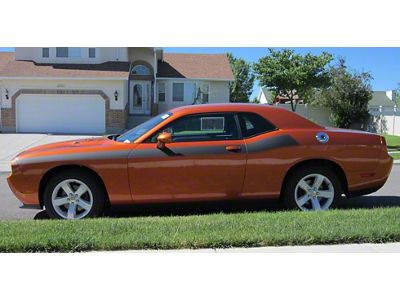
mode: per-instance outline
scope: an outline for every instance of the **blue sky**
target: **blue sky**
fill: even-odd
[[[374,90],[386,90],[395,89],[400,81],[400,48],[352,48],[338,47],[336,48],[292,48],[297,52],[303,54],[310,52],[314,54],[319,54],[324,51],[332,53],[335,57],[345,57],[348,65],[352,68],[359,71],[369,71],[373,77],[372,85]],[[228,47],[224,48],[208,47],[180,47],[176,48],[166,47],[163,49],[167,52],[194,53],[222,53],[231,52],[235,56],[240,57],[250,62],[255,62],[261,57],[267,54],[267,48],[245,47]],[[260,90],[256,82],[252,97],[256,96]],[[14,48],[0,48],[0,51],[13,51]]]

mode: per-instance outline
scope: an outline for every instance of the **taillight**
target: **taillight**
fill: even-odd
[[[387,147],[386,140],[383,136],[380,136],[381,140],[381,144],[386,147]]]

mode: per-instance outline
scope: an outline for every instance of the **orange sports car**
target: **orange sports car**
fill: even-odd
[[[50,144],[32,148],[19,154],[12,162],[12,172],[8,179],[9,185],[24,207],[45,208],[52,218],[79,219],[101,215],[106,205],[168,202],[280,198],[288,208],[307,211],[326,210],[336,205],[341,198],[371,193],[383,186],[389,175],[392,165],[392,158],[387,154],[386,141],[382,136],[365,132],[322,127],[292,112],[271,106],[247,104],[212,104],[180,107],[159,115],[123,134]]]

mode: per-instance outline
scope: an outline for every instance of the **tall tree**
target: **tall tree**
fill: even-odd
[[[337,66],[335,66],[330,69],[331,81],[330,87],[322,90],[318,95],[316,103],[330,108],[331,112],[331,120],[336,127],[349,128],[355,124],[364,124],[369,120],[368,103],[372,98],[372,90],[370,82],[373,77],[367,72],[359,73],[348,69],[343,58],[340,58]]]
[[[326,87],[329,83],[329,78],[328,65],[333,59],[331,54],[324,52],[320,55],[316,56],[309,53],[303,56],[289,49],[284,49],[280,51],[269,48],[269,54],[261,58],[254,65],[254,69],[261,86],[267,86],[277,96],[287,98],[291,104],[292,111],[295,111],[298,103],[295,99],[301,99],[305,101],[313,89]]]
[[[230,52],[227,55],[231,65],[234,77],[234,81],[230,85],[230,102],[249,102],[252,93],[255,76],[254,75],[250,64],[243,59],[234,57]]]

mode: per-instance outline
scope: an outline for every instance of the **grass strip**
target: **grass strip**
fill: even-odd
[[[400,149],[400,136],[390,135],[384,135],[384,137],[385,137],[388,149],[394,150],[399,149]]]
[[[293,211],[269,212],[261,212],[226,214],[221,213],[206,215],[160,217],[141,217],[116,219],[108,218],[73,221],[38,220],[14,221],[0,221],[0,252],[74,252],[99,250],[200,248],[218,248],[326,244],[353,243],[379,243],[400,241],[400,208],[377,208],[370,209],[335,210],[323,212],[312,212],[308,213]]]
[[[392,159],[399,160],[400,158],[400,153],[389,153],[389,155],[390,155],[394,158]]]

